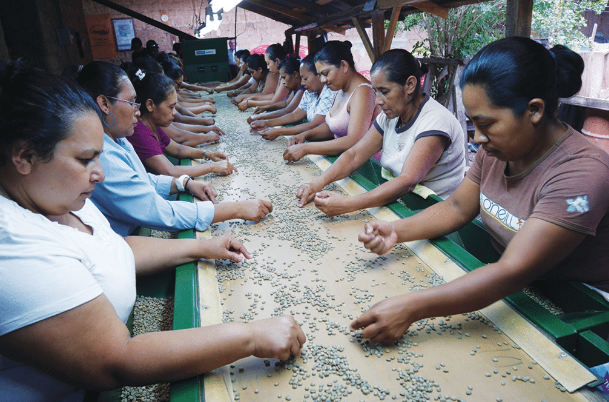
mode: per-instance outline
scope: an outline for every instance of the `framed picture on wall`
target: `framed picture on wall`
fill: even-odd
[[[112,20],[117,47],[119,51],[131,50],[131,41],[135,36],[135,32],[134,28],[133,19],[113,19]]]

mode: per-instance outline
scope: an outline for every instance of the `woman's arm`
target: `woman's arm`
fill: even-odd
[[[179,159],[197,159],[204,158],[206,155],[216,162],[190,166],[176,166],[171,163],[164,154],[156,155],[146,159],[143,162],[147,170],[155,174],[161,174],[169,176],[178,177],[182,175],[187,175],[196,177],[211,173],[226,175],[238,170],[233,165],[229,163],[225,155],[221,153],[208,153],[203,150],[179,145],[172,141],[165,149],[168,155],[172,156]]]
[[[254,114],[248,118],[248,123],[252,123],[259,120],[262,121],[274,119],[278,119],[282,117],[287,116],[291,114],[296,113],[300,110],[304,111],[304,116],[299,119],[280,124],[273,124],[278,125],[289,124],[301,120],[306,117],[306,111],[298,108],[298,106],[301,102],[304,91],[298,91],[285,108],[274,111],[268,113],[264,113]],[[298,113],[299,116],[303,114]]]
[[[285,160],[294,162],[299,160],[306,155],[312,154],[317,155],[339,155],[354,145],[360,140],[370,127],[370,120],[373,115],[376,105],[370,102],[369,91],[372,90],[366,87],[365,90],[355,91],[348,105],[350,118],[349,119],[348,131],[346,136],[329,140],[330,141],[311,142],[304,144],[293,145],[289,147],[284,155]]]
[[[353,197],[346,197],[333,192],[319,192],[315,198],[315,206],[328,216],[334,216],[366,208],[386,205],[397,200],[401,196],[413,190],[440,158],[448,143],[448,138],[439,136],[422,137],[415,142],[405,161],[399,176],[380,185],[372,190]],[[349,153],[357,148],[356,152],[364,152],[360,146],[370,134],[370,131],[361,141],[344,153]],[[382,148],[382,137],[373,125],[371,130],[375,129]],[[381,149],[377,146],[376,151]],[[367,148],[373,152],[374,149]]]
[[[249,82],[250,76],[248,75],[244,75],[240,77],[239,78],[239,79],[233,82],[222,85],[217,86],[219,87],[213,88],[214,91],[218,93],[224,91],[230,90],[237,89],[243,86]]]
[[[256,98],[252,97],[239,104],[239,109],[243,111],[250,107],[254,107],[272,105],[276,103],[281,103],[281,107],[287,106],[287,103],[283,103],[285,98],[288,94],[289,90],[283,85],[279,82],[273,95],[270,99],[264,98],[262,97],[266,95],[263,95]]]
[[[292,355],[296,355],[306,340],[305,335],[292,317],[278,317],[246,324],[230,323],[178,331],[167,331],[144,334],[132,338],[127,328],[117,316],[113,306],[103,294],[82,305],[7,334],[0,337],[0,353],[4,356],[30,366],[77,387],[94,390],[110,390],[126,385],[142,385],[160,382],[181,380],[201,374],[251,355],[259,357],[285,359]]]
[[[282,126],[288,124],[295,123],[307,117],[306,111],[299,108],[289,113],[282,115],[278,114],[283,111],[278,111],[270,113],[257,115],[252,116],[253,120],[250,125],[253,130],[257,130],[262,129],[267,127]]]
[[[265,129],[260,132],[262,138],[269,140],[273,140],[279,136],[294,136],[306,131],[311,130],[325,123],[325,115],[316,115],[313,121],[304,123],[289,127],[283,127],[269,128]]]
[[[477,310],[518,291],[535,279],[547,272],[570,254],[585,238],[585,234],[573,231],[543,220],[530,218],[510,242],[499,261],[476,269],[449,283],[425,290],[391,298],[378,303],[351,324],[354,329],[363,328],[362,335],[374,342],[390,343],[402,336],[411,323],[427,317],[445,316]]]
[[[315,198],[315,195],[323,189],[327,185],[348,176],[360,167],[371,157],[382,148],[383,138],[373,124],[363,139],[353,147],[343,153],[323,174],[316,178],[313,182],[301,185],[295,197],[300,198],[299,207],[302,207]]]
[[[219,141],[220,137],[218,133],[212,132],[208,134],[195,134],[189,131],[183,130],[177,127],[172,124],[164,129],[164,130],[170,138],[178,144],[190,147],[195,147],[201,144],[215,142]]]

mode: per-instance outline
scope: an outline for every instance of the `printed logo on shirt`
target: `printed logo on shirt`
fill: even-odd
[[[568,205],[567,212],[577,212],[581,213],[588,212],[589,210],[589,206],[587,198],[587,194],[583,196],[579,196],[574,199],[567,199],[566,201]]]
[[[481,208],[498,221],[507,229],[515,232],[519,231],[526,221],[525,220],[515,216],[503,207],[487,197],[481,192],[480,195],[480,204]]]

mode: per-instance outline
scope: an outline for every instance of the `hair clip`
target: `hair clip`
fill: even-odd
[[[135,74],[141,82],[141,80],[143,80],[146,75],[146,74],[142,69],[138,69]]]

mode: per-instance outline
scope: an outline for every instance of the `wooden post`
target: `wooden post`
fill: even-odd
[[[374,56],[373,62],[377,60],[383,52],[383,47],[385,40],[384,15],[384,11],[377,11],[372,14],[373,46]]]
[[[507,0],[506,19],[506,37],[517,36],[530,37],[531,33],[532,12],[533,4],[533,0]]]
[[[286,40],[285,41],[286,43],[288,48],[291,49],[291,53],[293,54],[294,50],[294,46],[292,36],[291,34],[287,34],[286,32],[285,36]]]
[[[355,27],[359,34],[363,44],[373,64],[375,60],[374,49],[371,43],[369,38],[357,17],[352,17],[352,21]]]
[[[295,54],[298,59],[300,57],[299,54],[301,38],[301,34],[299,33],[297,33],[294,47],[295,49]]]
[[[385,40],[383,46],[382,53],[386,52],[386,51],[390,50],[395,31],[400,16],[401,6],[402,5],[398,5],[393,7],[389,26],[388,25],[387,31],[385,35]]]
[[[316,41],[316,35],[314,32],[310,31],[306,33],[309,52],[309,54],[316,53],[318,49],[317,50]]]

